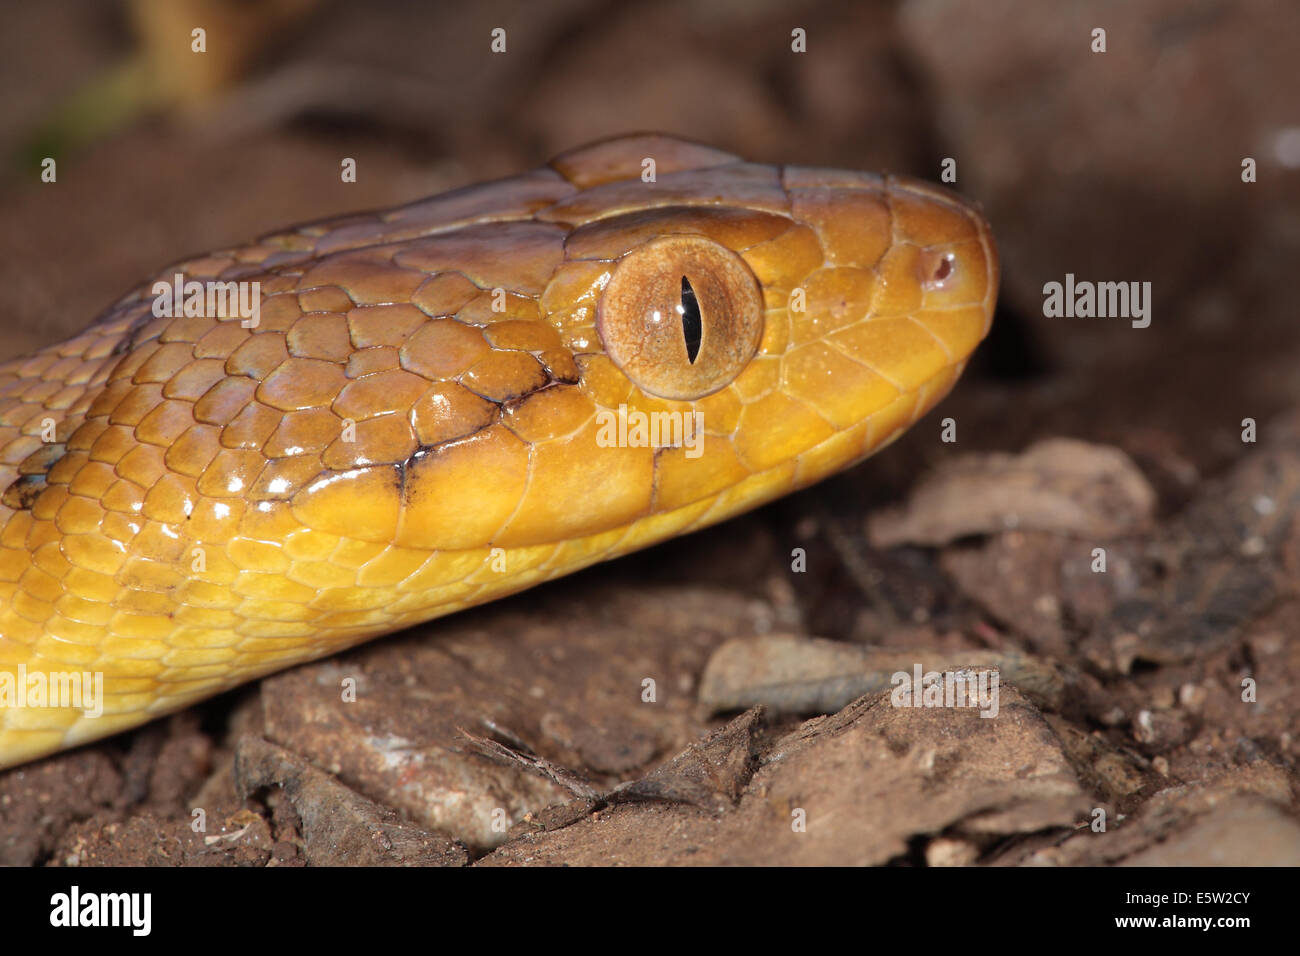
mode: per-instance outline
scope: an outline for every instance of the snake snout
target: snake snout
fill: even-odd
[[[814,413],[841,438],[840,467],[856,453],[868,454],[894,438],[934,406],[951,389],[970,355],[988,331],[997,291],[998,263],[989,228],[977,208],[946,190],[909,179],[799,170],[790,189],[793,218],[816,232],[824,260],[809,271],[790,295],[790,343],[781,360],[786,395]]]

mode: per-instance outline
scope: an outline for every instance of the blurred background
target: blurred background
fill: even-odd
[[[937,180],[944,157],[957,160],[957,189],[983,203],[1004,255],[1003,299],[993,335],[959,389],[965,447],[1017,448],[1047,432],[1118,443],[1176,491],[1240,453],[1240,419],[1265,420],[1300,399],[1300,338],[1294,272],[1300,245],[1300,5],[1288,0],[1064,0],[1049,4],[1023,0],[706,0],[435,3],[427,0],[53,0],[9,8],[0,49],[0,291],[0,355],[18,354],[77,330],[134,282],[171,261],[298,221],[403,202],[480,179],[513,174],[590,139],[642,128],[682,134],[763,161],[891,170]],[[1123,320],[1044,318],[1042,286],[1070,274],[1089,280],[1150,281],[1154,299],[1151,327],[1137,331]],[[881,466],[880,484],[911,475],[936,446],[931,434]],[[340,183],[339,163],[347,155],[359,161],[356,184]],[[38,178],[44,156],[58,159],[57,185]],[[207,53],[192,54],[190,30],[205,28]],[[490,52],[491,30],[505,29],[506,53]],[[1245,157],[1256,160],[1258,182],[1241,182]],[[1094,28],[1106,30],[1106,53],[1092,52]],[[806,53],[791,50],[793,29],[806,31]]]

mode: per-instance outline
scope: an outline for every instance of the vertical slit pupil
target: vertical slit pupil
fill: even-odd
[[[682,319],[683,333],[689,362],[693,364],[698,356],[702,341],[702,322],[697,297],[687,277],[683,276],[681,280],[681,302],[679,309]]]

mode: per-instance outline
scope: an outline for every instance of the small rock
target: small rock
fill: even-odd
[[[1199,866],[1274,867],[1300,867],[1300,821],[1272,802],[1256,797],[1241,796],[1218,806],[1186,828],[1148,849],[1126,858],[1121,865],[1144,867],[1195,867]]]
[[[998,669],[1001,680],[1012,683],[1042,706],[1054,710],[1062,707],[1068,681],[1054,665],[1021,652],[977,650],[942,653],[926,649],[911,651],[875,648],[798,635],[772,634],[728,640],[715,651],[705,668],[700,689],[700,702],[716,713],[762,705],[774,713],[814,714],[835,712],[860,696],[893,687],[895,675],[901,672],[911,677],[918,665],[923,673],[951,671],[967,665]]]
[[[756,763],[756,732],[763,722],[763,708],[755,707],[679,755],[644,778],[617,788],[610,796],[611,801],[628,800],[660,800],[689,804],[719,812],[733,808],[752,774]]]
[[[271,786],[284,788],[300,820],[308,864],[322,866],[377,866],[410,865],[464,866],[469,857],[464,847],[439,834],[428,832],[405,821],[395,811],[372,802],[294,755],[259,738],[247,736],[240,740],[236,750],[235,772],[238,787],[246,797]]]
[[[979,855],[979,849],[974,843],[965,840],[941,837],[930,841],[925,850],[926,861],[929,866],[936,867],[969,866],[975,863]]]
[[[1145,531],[1151,526],[1156,500],[1153,488],[1127,455],[1115,448],[1062,438],[1039,441],[1017,456],[999,453],[960,456],[942,465],[919,482],[903,508],[874,512],[868,520],[868,535],[874,547],[885,548],[906,544],[940,546],[970,535],[1002,533],[1008,529],[1048,531],[1089,540],[1102,540]]]

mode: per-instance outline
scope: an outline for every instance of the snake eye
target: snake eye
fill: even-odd
[[[764,309],[761,290],[751,270],[737,254],[719,244],[699,236],[677,235],[652,240],[626,253],[617,265],[598,305],[596,328],[609,358],[643,391],[666,399],[691,400],[716,392],[734,379],[756,353],[762,334]]]
[[[687,277],[683,276],[681,282],[681,303],[677,308],[682,317],[683,334],[690,363],[694,364],[698,356],[702,335],[702,321],[699,310],[698,300]]]

